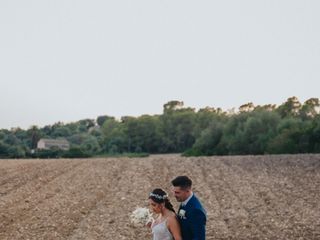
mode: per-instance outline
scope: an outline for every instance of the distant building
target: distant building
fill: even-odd
[[[45,139],[43,138],[39,140],[37,144],[37,149],[45,149],[58,148],[64,150],[69,150],[70,146],[69,142],[67,140],[63,139]]]

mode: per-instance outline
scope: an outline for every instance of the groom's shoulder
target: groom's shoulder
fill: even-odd
[[[193,207],[193,208],[198,209],[204,212],[206,212],[201,202],[197,196],[195,195],[193,195],[192,200],[191,198],[193,205],[192,203]]]
[[[191,200],[190,208],[189,209],[189,213],[190,221],[196,221],[199,225],[204,224],[206,223],[207,215],[206,211],[202,205],[199,199],[194,195],[190,200]]]
[[[192,198],[192,199],[194,203],[194,204],[198,205],[202,205],[202,204],[199,198],[194,194]]]

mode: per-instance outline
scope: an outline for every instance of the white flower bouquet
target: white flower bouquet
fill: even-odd
[[[149,223],[153,221],[152,213],[146,208],[139,207],[135,209],[130,216],[131,223],[135,226],[142,227],[140,226],[145,226]]]

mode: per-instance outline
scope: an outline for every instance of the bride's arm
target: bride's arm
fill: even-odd
[[[177,217],[169,217],[167,221],[167,226],[172,235],[173,235],[174,239],[175,240],[182,240],[181,231],[180,226],[176,218]]]
[[[151,228],[155,221],[152,217],[146,224],[146,227]]]

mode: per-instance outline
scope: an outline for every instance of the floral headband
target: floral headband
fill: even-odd
[[[164,195],[162,196],[158,194],[155,194],[151,192],[149,195],[149,197],[154,197],[160,200],[164,200],[164,199],[168,198],[168,195]]]

